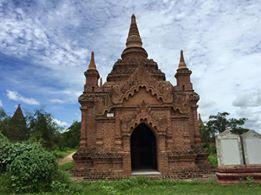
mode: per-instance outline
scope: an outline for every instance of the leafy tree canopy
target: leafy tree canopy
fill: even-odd
[[[59,127],[55,122],[52,117],[51,114],[44,112],[46,111],[41,110],[37,110],[34,114],[28,117],[29,126],[31,133],[31,139],[35,139],[39,141],[43,146],[47,148],[51,148],[54,147],[58,136],[59,136]]]
[[[244,133],[245,132],[249,130],[243,127],[244,123],[245,125],[246,118],[238,118],[240,119],[232,118],[228,118],[229,114],[228,112],[221,112],[223,113],[219,113],[216,115],[210,115],[209,120],[206,124],[208,129],[212,132],[212,134],[220,133],[226,130],[226,129],[230,129],[233,133],[240,134]]]
[[[67,131],[62,134],[63,138],[62,141],[63,139],[63,146],[66,147],[74,148],[78,146],[79,144],[80,139],[80,135],[81,123],[77,121],[74,121],[70,127],[68,129],[68,131]]]
[[[201,139],[205,147],[212,151],[211,147],[214,148],[215,136],[215,135],[224,131],[229,128],[233,133],[237,134],[241,134],[248,131],[248,129],[244,127],[245,121],[248,119],[244,118],[228,118],[230,113],[226,112],[220,112],[216,115],[211,115],[210,114],[209,119],[206,123],[202,123],[200,126]]]

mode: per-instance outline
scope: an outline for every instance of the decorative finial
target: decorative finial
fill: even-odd
[[[92,50],[91,54],[90,65],[89,63],[88,69],[96,69],[96,66],[94,58],[94,53]]]
[[[181,50],[180,53],[180,60],[178,69],[182,69],[187,68],[184,58],[183,54],[183,50]]]
[[[131,22],[129,31],[127,40],[126,44],[127,48],[134,47],[142,47],[142,43],[138,28],[137,26],[136,19],[135,15],[133,14],[131,17]]]
[[[131,23],[136,23],[136,18],[134,14],[132,14],[131,19]]]
[[[181,50],[180,53],[180,62],[184,62],[183,50]]]

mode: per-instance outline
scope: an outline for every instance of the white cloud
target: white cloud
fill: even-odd
[[[65,103],[64,100],[58,99],[51,99],[50,102],[54,104],[61,104]]]
[[[0,23],[1,27],[0,36],[0,52],[9,55],[21,58],[29,58],[38,66],[46,68],[51,72],[47,75],[51,78],[58,78],[59,82],[63,84],[64,88],[56,91],[48,91],[48,94],[60,94],[70,96],[70,101],[76,101],[83,86],[84,77],[83,73],[89,57],[87,51],[94,49],[97,66],[101,76],[105,78],[124,48],[131,14],[136,13],[139,28],[145,48],[151,58],[158,62],[159,68],[166,73],[166,78],[175,84],[174,76],[178,63],[180,49],[184,49],[186,63],[192,71],[192,80],[195,91],[199,94],[201,99],[199,105],[200,110],[203,120],[207,119],[209,115],[224,111],[230,112],[232,117],[249,117],[248,125],[261,130],[261,124],[255,121],[259,120],[258,115],[261,111],[260,98],[254,91],[258,91],[256,83],[261,83],[261,66],[258,64],[261,60],[261,4],[257,1],[221,1],[217,0],[207,1],[190,0],[186,1],[153,1],[149,0],[139,1],[99,0],[91,3],[87,3],[83,1],[55,1],[51,3],[46,1],[39,1],[30,7],[27,6],[20,8],[10,6],[1,13],[0,8]],[[36,90],[44,89],[36,86]],[[244,106],[248,110],[242,112]]]
[[[233,105],[237,107],[256,107],[261,106],[261,90],[259,91],[255,91],[247,93],[242,92],[242,94],[241,94],[237,97],[236,98],[233,102]]]
[[[3,104],[1,100],[0,101],[0,107],[3,107]]]
[[[0,51],[4,54],[14,56],[23,59],[29,57],[32,62],[37,66],[41,66],[53,72],[51,77],[59,79],[60,83],[70,79],[71,83],[75,85],[80,81],[78,76],[83,70],[88,50],[85,48],[80,47],[73,43],[69,39],[57,35],[56,28],[62,28],[59,24],[55,24],[56,29],[52,29],[51,24],[45,25],[45,21],[43,19],[37,18],[27,14],[22,8],[12,8],[2,12],[0,11],[0,24],[1,28],[0,35],[0,43],[1,41]],[[46,17],[53,21],[53,17],[58,17],[57,14],[52,16],[52,12]]]
[[[18,102],[22,102],[26,104],[33,105],[38,105],[40,104],[36,99],[32,98],[28,98],[21,95],[17,92],[15,91],[7,90],[6,93],[7,97],[11,100],[17,101]]]
[[[68,123],[64,121],[58,120],[60,119],[53,118],[54,121],[58,126],[66,128],[67,126],[68,128]]]
[[[243,117],[249,119],[246,122],[245,126],[248,128],[255,130],[260,133],[261,133],[261,110],[257,107],[244,107],[237,109],[236,113],[237,115],[238,116]]]

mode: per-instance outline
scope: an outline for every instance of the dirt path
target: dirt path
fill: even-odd
[[[63,158],[62,158],[58,160],[58,164],[60,165],[73,161],[73,158],[72,157],[75,152],[73,152],[71,153]]]

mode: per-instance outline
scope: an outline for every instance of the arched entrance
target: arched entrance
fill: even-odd
[[[132,171],[141,170],[157,170],[157,149],[156,138],[154,134],[150,128],[145,124],[141,122],[133,131],[131,137],[131,165]]]

